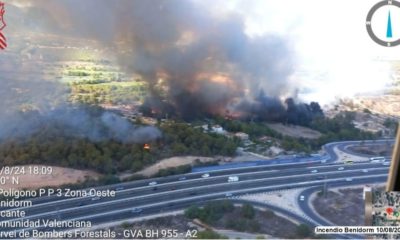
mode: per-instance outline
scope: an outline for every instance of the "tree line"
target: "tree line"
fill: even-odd
[[[325,144],[333,141],[356,140],[360,140],[375,139],[379,137],[380,133],[374,133],[361,130],[355,127],[353,122],[355,118],[355,114],[351,112],[341,112],[331,119],[322,115],[315,116],[306,126],[312,129],[317,130],[323,134],[317,139],[296,138],[283,135],[267,126],[265,122],[233,120],[220,117],[215,119],[215,121],[228,131],[237,132],[244,132],[248,134],[252,140],[257,141],[257,138],[263,136],[267,136],[275,138],[281,141],[282,147],[286,150],[292,150],[304,152],[309,152],[313,150],[318,150]]]
[[[95,170],[101,173],[109,174],[127,170],[138,171],[149,165],[154,163],[163,158],[184,155],[210,156],[221,155],[230,156],[234,155],[239,141],[215,134],[208,134],[199,129],[196,129],[184,123],[173,123],[163,124],[159,126],[162,133],[162,138],[146,143],[150,145],[150,149],[144,148],[144,144],[132,143],[126,143],[112,139],[103,139],[96,141],[83,137],[78,133],[69,130],[65,126],[50,121],[29,135],[28,136],[12,137],[0,140],[0,165],[44,164],[81,169],[90,169]],[[184,169],[178,169],[177,171],[187,171]]]

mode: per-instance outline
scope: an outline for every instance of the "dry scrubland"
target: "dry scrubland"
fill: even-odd
[[[272,124],[267,124],[267,126],[283,135],[297,138],[300,137],[311,139],[315,139],[319,138],[322,134],[319,132],[306,127],[299,126],[295,125],[284,125],[280,123],[270,123]]]
[[[150,177],[153,176],[159,172],[159,170],[174,167],[176,167],[189,164],[192,165],[196,162],[196,158],[197,159],[201,162],[205,163],[214,161],[216,159],[209,157],[202,157],[188,156],[185,156],[181,157],[175,157],[164,159],[155,164],[148,167],[136,173],[138,174]]]

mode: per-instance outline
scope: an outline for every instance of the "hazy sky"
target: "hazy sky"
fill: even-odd
[[[293,77],[300,81],[304,89],[312,89],[314,94],[307,96],[323,102],[328,101],[339,95],[344,96],[351,96],[358,92],[372,91],[382,89],[390,79],[390,65],[380,60],[395,59],[400,60],[400,47],[386,48],[378,45],[369,38],[365,26],[366,16],[371,7],[379,1],[375,0],[354,0],[350,1],[338,0],[332,1],[310,0],[291,0],[287,1],[269,0],[234,0],[230,1],[220,1],[216,4],[209,4],[214,7],[216,12],[237,11],[246,16],[247,34],[252,35],[258,35],[268,32],[274,32],[287,37],[293,45],[297,56],[296,63],[297,74]],[[387,13],[390,8],[392,18],[393,38],[397,40],[400,36],[400,9],[393,7],[383,7],[374,16],[373,28],[379,34],[386,34]]]

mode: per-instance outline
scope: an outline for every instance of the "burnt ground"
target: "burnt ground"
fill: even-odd
[[[390,156],[392,152],[393,148],[393,145],[391,144],[386,144],[384,145],[375,145],[361,146],[363,145],[350,146],[348,149],[353,152],[357,153],[366,154],[373,156]]]
[[[329,191],[326,197],[321,194],[317,194],[316,198],[312,202],[315,209],[319,214],[333,223],[342,226],[356,226],[365,225],[364,220],[365,212],[365,206],[363,198],[363,188],[358,188],[356,189],[339,189],[340,195],[336,192]]]

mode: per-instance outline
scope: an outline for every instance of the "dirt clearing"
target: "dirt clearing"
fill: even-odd
[[[353,189],[339,189],[336,191],[328,191],[326,198],[320,194],[315,197],[312,202],[314,209],[323,217],[335,224],[341,226],[359,226],[364,225],[364,211],[365,207],[363,197],[363,188],[357,188]]]
[[[268,123],[267,126],[283,135],[299,138],[302,137],[302,138],[315,139],[319,138],[322,134],[319,132],[305,127],[294,125],[284,125],[280,123]]]
[[[220,158],[203,157],[189,156],[183,156],[181,157],[175,157],[164,159],[159,162],[140,171],[136,173],[141,175],[148,176],[148,177],[153,176],[158,173],[159,169],[164,169],[172,167],[177,167],[183,165],[189,165],[187,164],[194,165],[196,161],[196,160],[201,162],[203,163],[215,161]]]

